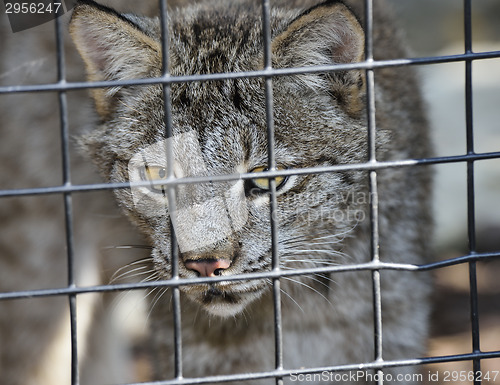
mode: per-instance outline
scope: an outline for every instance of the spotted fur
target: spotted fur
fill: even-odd
[[[221,275],[233,275],[271,270],[270,201],[266,191],[246,188],[251,181],[239,181],[183,185],[177,188],[177,213],[168,212],[166,199],[148,187],[116,190],[117,200],[130,219],[148,236],[152,246],[151,263],[157,277],[167,279],[171,276],[171,217],[179,240],[181,278],[195,278],[196,272],[186,267],[186,262],[224,258],[232,263]],[[179,175],[194,176],[246,173],[267,164],[267,136],[264,82],[262,78],[240,78],[217,81],[174,83],[171,90],[174,153]],[[363,163],[368,161],[365,80],[362,70],[273,77],[274,119],[277,167],[288,169]],[[277,191],[277,240],[281,268],[285,271],[303,267],[333,266],[370,261],[370,234],[368,176],[366,170],[335,173],[318,173],[289,177]],[[374,358],[371,273],[367,271],[282,278],[284,348],[285,367],[292,368],[370,361]],[[274,366],[271,285],[268,279],[182,286],[185,376],[269,370]],[[259,2],[213,2],[206,2],[169,13],[169,73],[174,76],[259,70],[263,68],[263,46]],[[93,91],[101,123],[80,141],[107,181],[128,182],[141,159],[147,164],[162,162],[161,156],[147,153],[152,147],[165,140],[163,89],[160,85],[120,87]],[[271,9],[272,67],[280,68],[351,63],[363,60],[364,44],[361,1],[330,1],[304,9],[290,5]],[[161,76],[162,68],[159,20],[120,14],[86,0],[75,8],[70,29],[77,47],[86,63],[90,80],[113,80]],[[430,211],[430,177],[427,169],[387,169],[378,173],[380,224],[380,252],[382,261],[422,264],[429,256]],[[379,160],[423,158],[430,153],[426,123],[414,74],[405,68],[376,70],[377,156]],[[423,353],[427,327],[429,281],[421,274],[383,270],[384,359],[413,358]],[[388,10],[382,3],[376,2],[375,58],[404,57],[405,51],[394,29]],[[158,365],[158,377],[171,376],[171,339],[166,315],[169,299],[156,304],[153,333],[161,353]],[[139,207],[136,193],[149,204]],[[243,216],[238,219],[231,215],[232,208]]]

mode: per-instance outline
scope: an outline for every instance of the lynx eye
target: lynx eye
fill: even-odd
[[[167,178],[167,172],[165,167],[159,166],[151,166],[145,165],[147,166],[142,167],[140,171],[141,175],[141,179],[144,181],[151,181],[149,182],[158,181]],[[156,192],[161,192],[165,191],[165,185],[150,185],[150,189]]]
[[[264,192],[269,191],[270,187],[269,180],[268,178],[258,178],[252,179],[247,181],[251,183],[250,190],[251,191],[256,189],[260,192]],[[288,178],[283,176],[279,176],[275,178],[276,182],[276,189],[278,190],[283,187]],[[252,173],[257,172],[262,172],[267,171],[267,167],[263,166],[259,166],[251,170]],[[284,170],[284,167],[278,166],[276,170]]]

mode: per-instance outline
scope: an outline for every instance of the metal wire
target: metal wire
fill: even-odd
[[[174,343],[174,377],[181,380],[183,376],[182,363],[182,342],[180,292],[179,286],[172,286],[172,307]],[[163,84],[164,112],[164,117],[165,131],[164,135],[166,163],[167,163],[167,179],[175,180],[173,154],[173,144],[171,139],[173,136],[171,94],[171,84],[167,82]],[[169,38],[168,31],[167,0],[159,0],[160,10],[161,29],[162,49],[162,72],[163,78],[167,79],[170,77],[169,70]],[[170,219],[171,243],[171,280],[175,282],[179,277],[178,267],[179,263],[179,254],[174,226]],[[168,207],[171,212],[176,212],[176,194],[174,185],[167,185],[167,191]]]
[[[365,61],[358,63],[300,68],[272,69],[271,53],[270,0],[262,0],[262,34],[264,45],[264,69],[246,72],[181,76],[170,76],[168,72],[168,33],[167,0],[159,0],[162,32],[163,70],[162,76],[158,78],[89,82],[67,82],[60,18],[55,20],[58,72],[58,81],[53,84],[0,86],[0,94],[36,92],[57,92],[59,97],[63,183],[53,187],[0,190],[0,197],[26,196],[46,194],[61,194],[64,199],[64,206],[68,270],[68,286],[60,288],[0,293],[0,300],[64,296],[68,297],[71,323],[72,385],[79,385],[77,338],[76,297],[81,294],[163,287],[172,287],[172,305],[174,321],[174,379],[153,383],[169,385],[217,383],[272,378],[279,384],[283,384],[283,378],[295,374],[372,370],[379,372],[387,368],[457,361],[473,361],[473,372],[480,373],[482,359],[500,358],[500,351],[483,352],[480,348],[476,262],[500,257],[500,252],[480,253],[476,251],[474,175],[474,163],[485,159],[500,159],[500,152],[478,153],[474,151],[474,139],[472,89],[472,61],[500,57],[500,51],[474,53],[472,49],[471,0],[464,0],[465,54],[375,61],[373,57],[373,0],[365,0],[365,30],[366,34]],[[175,205],[175,189],[177,185],[256,178],[270,178],[270,220],[272,247],[272,271],[219,277],[182,279],[178,273],[178,255],[174,230],[172,226],[172,279],[164,281],[77,287],[75,281],[72,199],[72,193],[131,187],[132,183],[110,183],[75,185],[71,183],[69,156],[70,156],[66,91],[102,87],[159,84],[163,85],[164,95],[166,151],[167,159],[172,159],[172,149],[168,138],[172,138],[171,99],[171,85],[176,83],[234,79],[240,78],[263,78],[265,87],[268,148],[268,170],[261,173],[251,173],[183,178],[175,179],[171,161],[167,162],[169,180],[157,182],[167,186],[169,205]],[[273,77],[303,73],[330,72],[365,69],[367,89],[368,160],[364,163],[286,170],[276,170],[273,112]],[[275,177],[282,176],[327,173],[354,170],[366,171],[369,177],[371,232],[371,260],[366,263],[282,271],[279,266],[276,214],[277,206]],[[273,280],[275,340],[275,369],[270,371],[185,379],[182,373],[182,357],[180,287],[193,284],[264,279]],[[377,171],[391,168],[424,166],[447,163],[467,163],[467,190],[469,254],[455,258],[421,265],[381,262],[379,256]],[[313,368],[285,370],[283,366],[283,353],[280,278],[293,276],[343,272],[371,271],[374,315],[374,359],[368,362]],[[465,110],[467,149],[464,155],[380,162],[376,159],[375,142],[376,130],[375,89],[374,70],[378,68],[446,63],[465,62],[465,87],[466,95]],[[464,263],[469,263],[470,305],[472,353],[390,361],[383,360],[382,341],[382,317],[380,272],[385,269],[418,273]],[[379,385],[384,382],[380,375]]]
[[[372,170],[378,170],[392,168],[411,167],[415,166],[466,162],[473,161],[495,159],[500,158],[500,152],[488,152],[486,153],[480,153],[427,158],[421,159],[412,159],[389,161],[381,161],[360,163],[344,164],[328,166],[301,168],[295,168],[292,170],[272,170],[250,173],[204,176],[178,178],[174,180],[167,180],[159,182],[151,181],[146,182],[100,183],[77,185],[73,184],[69,186],[64,185],[35,188],[13,189],[0,190],[0,198],[5,197],[69,193],[74,192],[82,192],[104,190],[111,190],[141,186],[162,185],[198,184],[199,183],[231,181],[240,179],[271,178],[282,176],[316,174],[349,171]]]
[[[376,163],[376,119],[375,96],[375,82],[373,69],[366,69],[366,95],[367,131],[368,163]],[[369,209],[370,217],[370,240],[371,260],[374,265],[378,265],[380,261],[379,248],[379,216],[377,174],[377,170],[370,170],[368,175],[369,177],[369,187],[370,205]],[[374,328],[374,358],[375,362],[383,362],[383,352],[382,345],[383,341],[382,324],[382,307],[380,269],[372,269],[373,320]],[[365,0],[365,61],[369,62],[373,62],[373,0]],[[377,372],[377,384],[383,384],[383,372],[380,368]]]
[[[189,278],[180,278],[176,281],[168,280],[163,280],[152,282],[148,282],[124,284],[112,284],[89,286],[68,287],[49,289],[18,291],[0,293],[0,300],[8,300],[28,298],[46,297],[97,292],[107,292],[133,290],[148,289],[159,287],[170,287],[181,286],[205,283],[214,283],[222,281],[241,281],[265,279],[272,279],[278,277],[289,277],[305,275],[352,272],[356,271],[390,270],[416,272],[423,271],[429,271],[471,262],[484,260],[484,261],[500,257],[500,251],[496,252],[467,254],[463,256],[431,263],[422,265],[392,263],[382,262],[375,263],[371,262],[328,267],[310,268],[306,268],[275,272],[273,271],[256,273],[242,274],[233,276],[187,279]]]
[[[283,351],[282,328],[281,297],[280,264],[278,250],[277,211],[276,181],[274,177],[269,179],[270,203],[270,231],[271,241],[272,271],[279,274],[273,280],[273,293],[275,352],[275,368],[278,372],[283,369]],[[266,117],[268,149],[268,164],[267,169],[270,171],[276,171],[275,149],[274,124],[273,85],[271,75],[264,78],[265,83]],[[264,68],[268,71],[272,70],[271,32],[270,15],[270,0],[262,0],[262,36],[264,43]],[[283,385],[283,377],[276,377],[276,385]]]
[[[359,69],[372,69],[418,65],[437,64],[457,62],[463,62],[467,60],[473,60],[492,59],[500,57],[500,51],[487,51],[489,52],[466,53],[462,54],[436,56],[416,58],[405,58],[385,60],[378,60],[371,62],[365,61],[357,63],[304,67],[284,68],[278,68],[248,71],[207,74],[201,74],[153,78],[101,81],[74,82],[32,85],[23,85],[1,86],[0,93],[44,92],[68,90],[74,90],[94,88],[102,88],[121,87],[138,85],[167,84],[235,79],[242,78],[257,78],[287,76],[298,74],[319,73],[323,73],[354,70]]]
[[[480,353],[479,321],[477,279],[477,267],[475,261],[469,262],[470,312],[472,344],[472,349],[474,353]],[[467,225],[469,253],[474,254],[476,250],[475,204],[474,167],[474,160],[467,160],[467,203],[468,221]],[[472,91],[472,60],[467,59],[465,62],[465,110],[466,132],[466,146],[467,154],[474,154],[473,108]],[[464,46],[466,53],[472,53],[472,12],[470,0],[464,0]],[[480,376],[481,372],[481,363],[480,358],[473,358],[474,384],[479,385],[481,382]]]
[[[70,161],[70,154],[67,99],[65,89],[58,92],[61,143],[63,186],[71,186]],[[76,287],[75,276],[74,242],[73,229],[73,221],[72,198],[70,191],[63,193],[64,205],[64,212],[66,243],[67,261],[68,287],[71,288]],[[78,345],[77,336],[77,300],[75,294],[68,294],[70,322],[71,344],[71,385],[79,385]],[[60,18],[55,18],[55,33],[56,47],[58,84],[66,84],[66,72],[63,42],[62,22]]]

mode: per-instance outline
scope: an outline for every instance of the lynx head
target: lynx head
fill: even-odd
[[[132,221],[148,236],[153,246],[152,256],[158,276],[169,279],[171,272],[171,220],[176,235],[180,259],[178,268],[181,277],[222,276],[271,270],[271,254],[269,180],[259,173],[268,169],[266,105],[263,79],[258,77],[221,80],[176,82],[171,85],[171,116],[173,137],[165,139],[164,94],[162,84],[94,88],[93,95],[101,124],[81,141],[106,180],[114,182],[153,182],[115,191],[118,201]],[[364,121],[360,117],[363,104],[363,78],[360,71],[337,71],[325,73],[312,72],[273,78],[275,152],[277,170],[361,162],[366,158]],[[336,263],[342,258],[343,238],[365,217],[365,202],[350,198],[350,194],[364,188],[363,174],[353,172],[276,176],[278,252],[282,269]],[[168,13],[168,72],[173,77],[185,75],[262,70],[264,49],[260,8],[213,3],[211,7],[200,5]],[[70,27],[72,37],[86,64],[90,80],[118,80],[158,77],[163,73],[159,20],[123,15],[90,1],[83,1],[75,8]],[[272,64],[274,68],[301,67],[357,62],[363,57],[364,36],[361,26],[348,7],[338,1],[329,1],[305,11],[274,9],[271,15],[272,39]],[[270,288],[269,281],[261,279],[244,282],[227,281],[184,287],[183,292],[210,313],[222,317],[235,315]],[[175,198],[169,203],[167,197],[167,169],[166,146],[172,149],[171,168],[176,178],[193,178],[215,175],[256,173],[256,179],[241,178],[223,182],[183,183],[176,185]]]

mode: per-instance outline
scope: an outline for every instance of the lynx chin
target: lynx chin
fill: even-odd
[[[152,247],[147,271],[158,280],[171,278],[171,230],[176,232],[180,278],[231,276],[271,270],[270,181],[260,173],[268,169],[266,106],[263,78],[239,78],[171,84],[173,136],[165,139],[163,88],[160,84],[92,89],[99,124],[80,139],[80,144],[107,182],[132,182],[131,188],[115,190],[116,200],[130,221],[147,237]],[[277,202],[276,216],[278,260],[282,271],[370,262],[370,232],[368,174],[366,170],[294,175],[289,169],[364,163],[368,160],[365,77],[364,70],[346,70],[273,77],[272,82],[276,169],[287,171],[275,179]],[[268,371],[274,369],[274,342],[272,282],[266,279],[216,281],[181,287],[183,367],[185,377]],[[371,271],[346,272],[286,277],[281,278],[284,357],[285,369],[371,362],[374,358]],[[204,1],[168,12],[168,71],[173,76],[262,70],[264,62],[260,0]],[[281,1],[271,2],[272,68],[323,66],[364,61],[363,1]],[[160,19],[124,14],[87,0],[76,5],[70,25],[71,36],[86,65],[89,80],[96,81],[159,77],[163,74]],[[427,168],[380,169],[378,176],[380,252],[381,261],[416,264],[425,263],[430,257],[432,225],[430,206],[431,176]],[[376,69],[376,151],[378,161],[425,158],[431,154],[427,124],[416,77],[410,68]],[[381,270],[384,360],[415,358],[425,353],[430,280],[420,272]],[[173,378],[170,302],[169,292],[152,306],[151,333],[157,354],[155,361],[157,379]],[[406,58],[406,48],[393,24],[392,14],[383,1],[374,1],[374,59]],[[255,177],[222,182],[182,183],[175,187],[175,201],[168,201],[167,171],[170,166],[176,178],[255,173]],[[387,375],[411,380],[415,368],[387,368]],[[167,164],[165,146],[173,149],[172,164]],[[366,376],[357,376],[356,384],[369,383]],[[341,379],[336,384],[354,384],[349,380]],[[319,376],[316,383],[331,383]]]

